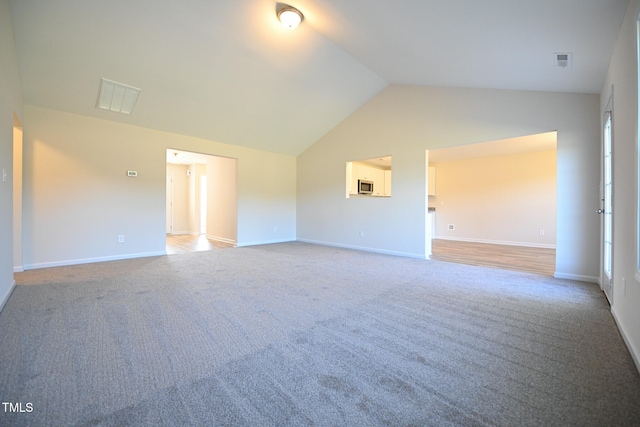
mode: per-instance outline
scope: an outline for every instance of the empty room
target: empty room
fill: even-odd
[[[0,400],[0,426],[114,425],[279,426],[292,425],[617,426],[640,424],[640,159],[638,153],[638,36],[640,0],[439,1],[301,0],[285,3],[262,0],[156,2],[152,1],[0,0]],[[473,255],[484,255],[490,243],[502,250],[491,264],[464,263],[434,253],[436,240],[464,244]],[[498,155],[483,154],[464,160],[441,157],[443,152],[499,141],[504,146]],[[553,253],[543,270],[524,269],[515,255],[530,246]],[[553,135],[553,145],[527,150],[528,140],[537,135]],[[188,238],[197,240],[206,250],[185,250]]]

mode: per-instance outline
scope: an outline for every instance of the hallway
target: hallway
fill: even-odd
[[[200,235],[194,235],[184,234],[178,235],[166,234],[166,250],[168,255],[200,251],[204,251],[234,247],[234,245],[209,239],[204,234]]]

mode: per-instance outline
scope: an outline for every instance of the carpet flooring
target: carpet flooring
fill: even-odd
[[[31,412],[0,412],[0,425],[65,426],[181,425],[210,426],[623,426],[640,425],[640,375],[614,323],[604,296],[596,285],[519,272],[398,257],[296,242],[35,270],[17,274],[18,285],[0,315],[0,397],[3,402],[31,403]]]

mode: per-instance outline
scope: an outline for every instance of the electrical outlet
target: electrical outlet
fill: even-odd
[[[124,243],[125,241],[125,236],[123,235],[118,235],[118,243]]]
[[[453,224],[448,224],[447,226],[447,230],[450,230],[451,231],[455,230],[455,225]]]
[[[364,235],[364,231],[361,230],[359,233],[360,237],[363,238],[365,234]]]
[[[539,231],[539,235],[542,236],[546,235],[545,234],[545,230],[544,229],[540,229]]]

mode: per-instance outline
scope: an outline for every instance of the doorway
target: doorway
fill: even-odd
[[[428,220],[432,236],[432,258],[479,265],[479,261],[470,255],[481,246],[485,257],[483,265],[497,266],[504,265],[503,255],[521,249],[525,257],[533,257],[546,260],[540,270],[552,276],[555,271],[556,258],[555,249],[556,241],[557,131],[429,151],[427,156]]]
[[[171,217],[171,231],[167,233],[167,253],[180,253],[232,247],[236,245],[237,235],[237,159],[173,149],[168,149],[166,163],[167,175],[172,177],[171,181],[167,177],[167,218]]]

